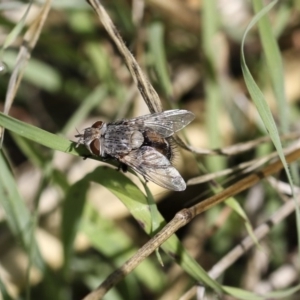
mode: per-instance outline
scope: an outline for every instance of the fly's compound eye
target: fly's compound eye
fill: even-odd
[[[130,139],[131,143],[131,145],[132,149],[136,149],[140,147],[143,144],[144,140],[143,134],[139,131],[134,131],[136,132],[133,132]]]
[[[90,152],[95,155],[98,156],[100,155],[100,140],[98,139],[94,139],[94,141],[93,139],[89,145],[90,151]]]
[[[90,127],[94,128],[98,128],[98,129],[102,128],[103,124],[103,122],[101,121],[97,121]]]

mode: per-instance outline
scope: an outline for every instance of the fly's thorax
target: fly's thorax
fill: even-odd
[[[117,158],[127,154],[131,151],[137,149],[143,145],[144,139],[143,133],[139,130],[127,125],[121,122],[116,123],[107,123],[107,129],[103,138],[103,143],[102,145],[104,153],[107,155]]]

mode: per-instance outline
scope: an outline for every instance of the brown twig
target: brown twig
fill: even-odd
[[[271,138],[269,136],[265,136],[246,142],[240,143],[230,146],[224,148],[216,149],[198,149],[193,147],[193,146],[185,144],[179,137],[174,135],[174,138],[177,144],[184,149],[193,153],[200,155],[220,155],[227,156],[239,154],[250,150],[263,143],[270,142],[271,142]],[[299,138],[300,134],[299,130],[298,132],[294,132],[286,134],[280,136],[281,141],[286,140],[291,140]]]
[[[230,168],[216,172],[203,175],[192,178],[187,181],[187,185],[193,185],[203,183],[208,181],[213,180],[219,177],[231,174],[235,172],[241,171],[240,175],[241,174],[246,174],[250,172],[258,169],[272,159],[278,157],[278,153],[279,152],[275,151],[267,155],[249,161],[243,162],[231,168]],[[285,149],[284,152],[285,155],[295,149],[299,148],[299,140]],[[269,137],[264,137],[256,140],[252,141],[253,145],[257,145],[261,142],[271,141],[267,138]],[[296,138],[295,135],[299,136],[300,132],[295,132],[288,135],[284,135],[284,137],[291,137]],[[247,147],[242,147],[240,152],[244,151]],[[250,145],[249,142],[245,144]],[[238,146],[238,144],[234,146]]]

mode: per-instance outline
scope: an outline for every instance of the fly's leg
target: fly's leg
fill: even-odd
[[[125,174],[128,170],[128,166],[125,164],[121,162],[120,163],[117,170],[119,171],[122,170]]]
[[[83,158],[83,160],[87,160],[85,159],[90,158],[93,156],[91,155],[84,155]]]
[[[143,177],[146,185],[148,183],[149,181],[144,175]]]
[[[101,157],[101,161],[105,162],[113,158],[105,153],[104,155],[98,155]]]

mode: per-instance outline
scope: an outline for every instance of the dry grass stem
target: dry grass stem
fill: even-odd
[[[44,5],[40,13],[30,26],[24,36],[24,39],[19,51],[16,61],[16,63],[9,81],[5,99],[4,106],[4,113],[8,114],[11,107],[20,84],[24,74],[27,63],[31,57],[31,53],[35,46],[40,36],[41,32],[46,20],[50,10],[51,6],[51,0],[47,0]],[[0,143],[0,147],[2,146],[4,135],[4,129],[0,126],[0,135],[1,139]]]
[[[242,174],[246,174],[259,168],[264,164],[273,159],[277,157],[278,157],[278,155],[277,151],[275,151],[263,157],[254,159],[246,162],[243,162],[237,165],[232,168],[230,168],[220,171],[212,173],[199,176],[192,178],[187,181],[187,185],[194,185],[206,182],[217,178],[222,176],[229,175],[235,172],[241,171],[240,175]],[[284,154],[286,155],[299,147],[299,142],[296,142],[290,146],[285,149],[284,150]],[[299,133],[296,134],[299,135]]]
[[[270,142],[271,140],[269,136],[260,137],[260,138],[248,142],[236,144],[232,146],[227,147],[218,149],[197,149],[192,146],[185,144],[178,136],[174,135],[174,138],[177,144],[184,149],[193,153],[200,155],[221,155],[225,156],[236,155],[250,150],[254,148],[263,143]],[[300,132],[294,132],[286,134],[280,136],[282,141],[287,140],[297,139],[300,135]]]
[[[162,111],[162,106],[159,97],[157,93],[145,76],[135,59],[126,46],[124,42],[116,28],[112,22],[109,16],[106,12],[104,8],[99,1],[95,0],[87,0],[90,5],[94,8],[100,19],[104,27],[114,42],[123,58],[141,94],[151,113],[160,112]]]

